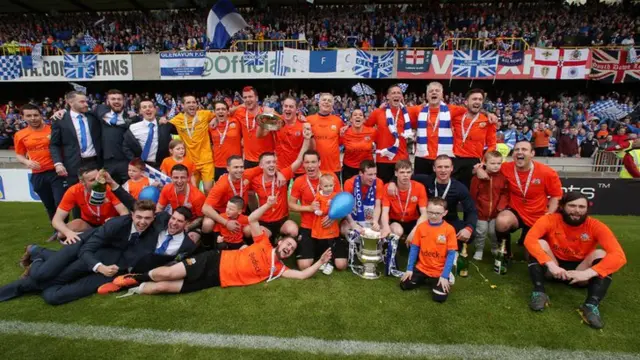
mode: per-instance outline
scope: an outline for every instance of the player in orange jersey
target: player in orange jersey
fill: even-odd
[[[548,166],[533,160],[534,152],[532,144],[527,141],[520,141],[515,144],[512,156],[514,161],[502,164],[500,171],[507,180],[509,193],[509,204],[508,208],[500,212],[496,219],[496,233],[499,244],[506,242],[507,258],[511,257],[510,233],[519,229],[523,229],[518,243],[522,245],[529,230],[538,219],[544,215],[556,212],[559,200],[563,194],[560,180],[557,172]],[[489,179],[488,173],[480,167],[476,167],[477,174],[480,179]]]
[[[242,156],[242,127],[239,121],[234,117],[229,118],[229,109],[227,104],[222,101],[214,101],[213,105],[216,116],[217,125],[213,128],[208,129],[211,137],[215,168],[214,181],[218,181],[221,176],[227,173],[226,162],[229,157],[235,155]]]
[[[453,177],[462,183],[469,189],[473,175],[473,169],[476,164],[480,163],[484,153],[495,150],[496,146],[496,128],[495,124],[489,122],[487,116],[481,113],[485,94],[482,89],[472,89],[466,93],[465,105],[467,110],[464,114],[452,117],[454,163],[454,172]]]
[[[342,171],[342,179],[343,183],[354,176],[358,175],[360,163],[365,160],[374,160],[374,150],[376,146],[378,130],[369,126],[364,126],[364,113],[361,109],[356,109],[352,112],[350,120],[351,124],[343,133],[341,130],[340,140],[340,144],[344,146],[344,153]]]
[[[57,208],[65,192],[64,185],[64,179],[58,176],[54,168],[53,161],[49,149],[51,134],[51,127],[45,124],[39,108],[35,105],[27,104],[22,107],[21,111],[23,118],[27,122],[28,127],[17,132],[14,137],[15,151],[17,160],[31,170],[31,175],[30,180],[33,190],[40,198],[47,211],[50,220],[52,220]]]
[[[249,215],[249,224],[254,244],[240,250],[219,252],[215,251],[209,251],[198,254],[170,267],[162,267],[154,269],[145,274],[130,274],[121,276],[115,279],[114,283],[119,286],[128,287],[137,286],[129,292],[137,294],[186,293],[213,287],[245,286],[259,283],[263,281],[269,282],[280,277],[301,280],[306,279],[314,275],[322,265],[327,263],[331,258],[331,250],[327,249],[319,260],[305,270],[300,271],[287,268],[282,261],[293,255],[297,246],[296,239],[289,237],[282,237],[274,248],[262,230],[258,221],[276,202],[275,197],[270,197],[266,203]]]
[[[283,116],[284,124],[275,134],[275,153],[277,156],[277,168],[283,169],[291,165],[296,159],[303,145],[304,139],[303,133],[305,126],[311,126],[302,121],[303,116],[297,113],[297,100],[290,96],[283,100],[282,104],[283,110]],[[304,174],[304,169],[301,167],[294,173],[298,176]]]
[[[176,164],[171,171],[171,183],[164,186],[161,192],[156,208],[156,212],[161,212],[166,210],[170,213],[182,205],[190,210],[195,218],[203,216],[203,206],[206,199],[205,195],[196,187],[190,183],[188,169],[183,164]]]
[[[232,113],[234,119],[240,123],[242,130],[242,134],[244,149],[244,165],[245,169],[250,169],[258,166],[259,156],[264,152],[273,152],[275,148],[274,138],[272,134],[264,136],[259,136],[257,132],[261,129],[257,124],[255,118],[258,114],[269,112],[273,112],[273,109],[263,108],[258,105],[258,94],[256,89],[250,86],[247,86],[242,89],[243,105],[233,109]]]
[[[312,145],[319,154],[322,159],[321,170],[325,172],[333,172],[339,178],[342,167],[340,157],[340,133],[341,129],[344,125],[340,117],[333,115],[334,96],[328,93],[324,93],[320,95],[319,112],[307,117],[307,121],[311,126],[314,136]]]
[[[576,192],[569,192],[562,197],[558,212],[541,217],[528,232],[525,241],[525,245],[531,256],[528,268],[534,287],[530,303],[531,310],[542,311],[549,302],[549,298],[545,292],[544,283],[545,277],[567,282],[572,285],[587,286],[587,297],[580,310],[583,320],[592,327],[599,329],[604,326],[598,308],[600,302],[605,296],[612,281],[611,275],[618,271],[626,262],[625,254],[614,234],[606,225],[588,215],[588,200],[583,194]]]

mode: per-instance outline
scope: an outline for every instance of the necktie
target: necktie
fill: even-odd
[[[112,118],[110,120],[110,124],[112,125],[116,125],[118,120],[118,114],[114,112]]]
[[[141,157],[143,161],[147,161],[147,159],[149,155],[154,136],[154,123],[149,123],[149,130],[148,134],[143,150],[142,155]]]
[[[87,148],[87,137],[86,126],[83,120],[83,119],[82,115],[78,115],[77,118],[79,125],[80,129],[81,145],[81,152],[86,152]]]
[[[156,249],[155,254],[162,255],[164,255],[168,248],[170,242],[173,238],[173,235],[167,234],[164,241],[163,242],[160,247]]]
[[[135,245],[137,244],[140,237],[140,233],[136,232],[135,232],[131,234],[129,238],[129,242]]]

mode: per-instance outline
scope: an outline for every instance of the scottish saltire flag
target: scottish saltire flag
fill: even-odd
[[[273,74],[276,76],[286,76],[286,75],[289,70],[289,68],[284,65],[284,55],[283,51],[277,51],[276,54],[276,60]]]
[[[483,50],[477,50],[459,51],[454,51],[453,66],[451,76],[454,78],[485,78],[495,76],[498,62],[498,56],[497,51],[493,50],[481,51]]]
[[[95,75],[96,63],[97,59],[97,55],[85,54],[76,55],[64,54],[64,73],[66,78],[73,79],[92,79]]]
[[[85,43],[92,51],[97,45],[97,40],[90,35],[91,34],[86,34],[84,37]]]
[[[263,66],[267,60],[268,56],[268,52],[264,51],[252,51],[250,52],[244,52],[242,59],[245,66]]]
[[[144,173],[151,181],[155,181],[159,182],[163,186],[168,184],[171,183],[171,178],[158,170],[146,164],[145,165],[145,169]]]
[[[358,49],[356,57],[356,64],[354,68],[354,72],[358,76],[366,78],[386,78],[391,76],[393,71],[395,50],[390,51],[380,56],[377,56]]]
[[[160,53],[160,64],[161,78],[183,77],[190,76],[202,76],[204,69],[206,57],[206,51],[187,51],[185,52],[164,52]]]
[[[161,94],[160,93],[156,93],[155,95],[156,103],[159,105],[166,107],[168,107],[163,98]]]
[[[13,80],[21,77],[21,57],[16,55],[17,56],[0,56],[0,80]]]
[[[224,48],[234,34],[248,26],[246,22],[238,12],[230,0],[219,0],[212,8],[209,13],[207,21],[207,36],[210,41],[210,47],[217,49]]]

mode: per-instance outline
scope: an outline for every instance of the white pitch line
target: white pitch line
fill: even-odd
[[[614,360],[633,359],[640,359],[640,353],[626,353],[591,351],[556,350],[537,347],[520,348],[501,345],[485,345],[463,344],[456,345],[436,344],[379,342],[345,340],[341,341],[320,339],[307,337],[285,338],[269,336],[237,335],[175,331],[167,331],[105,326],[89,326],[46,322],[38,323],[0,320],[0,334],[18,334],[80,340],[118,341],[131,342],[147,345],[181,345],[210,348],[220,348],[254,350],[287,351],[325,355],[355,355],[384,356],[396,358],[401,357],[407,358],[414,357],[480,359],[493,358],[515,358],[519,360],[562,359],[610,359]]]

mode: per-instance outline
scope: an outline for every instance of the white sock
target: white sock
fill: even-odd
[[[143,282],[145,283],[141,283],[138,287],[134,288],[137,290],[133,291],[137,294],[143,294],[143,291],[146,284],[146,282]]]
[[[155,269],[153,269],[149,271],[148,274],[149,278],[154,281],[156,280],[154,279],[153,278],[153,273]]]

